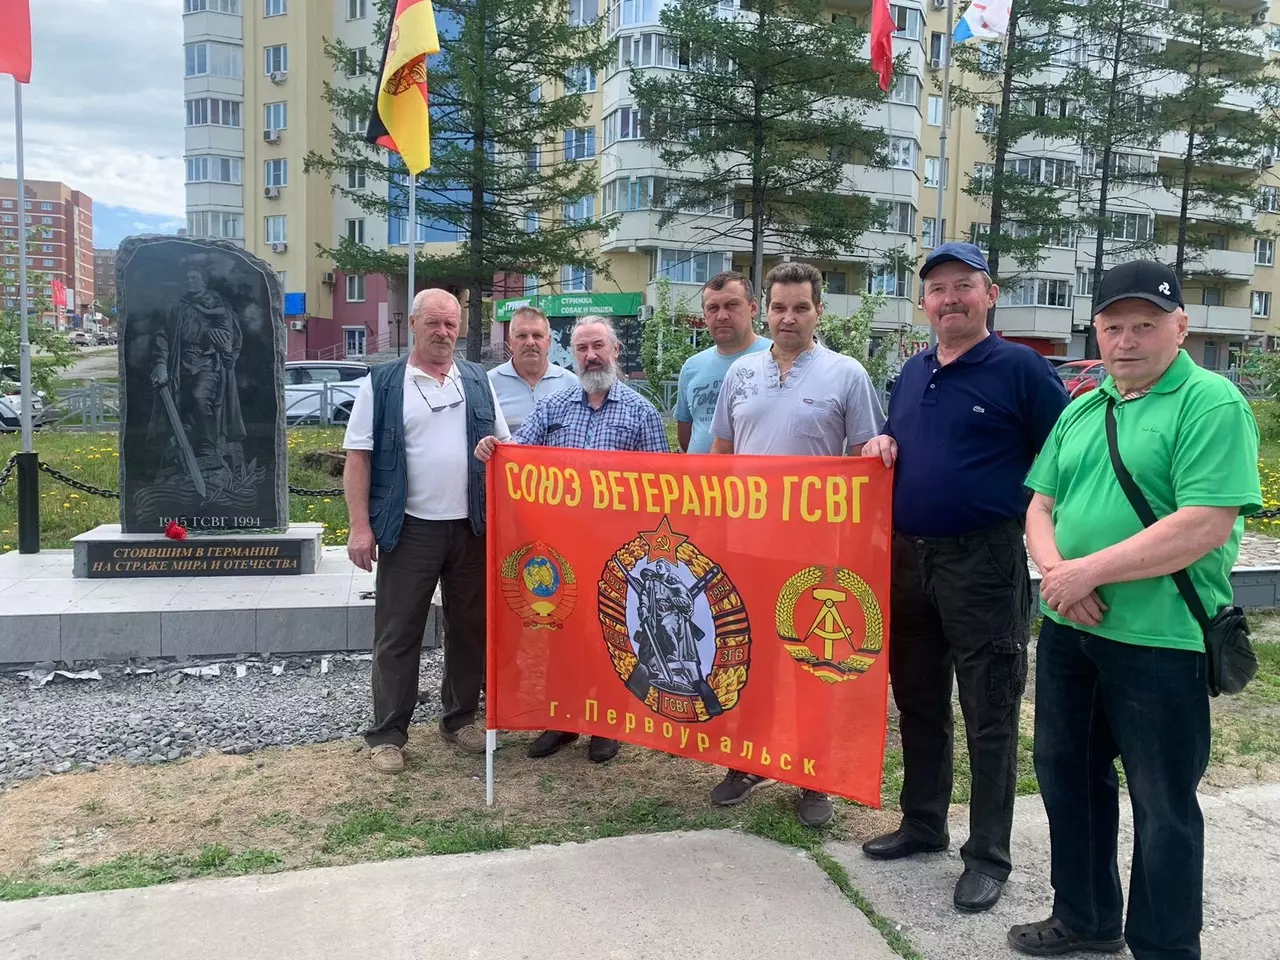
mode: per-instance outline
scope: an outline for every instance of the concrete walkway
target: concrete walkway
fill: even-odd
[[[813,960],[846,957],[862,960],[895,960],[884,940],[814,864],[793,849],[727,831],[630,837],[530,850],[407,860],[0,904],[0,957],[4,960],[228,960],[462,960],[726,960]]]
[[[629,837],[520,851],[416,859],[0,904],[0,960],[226,960],[337,960],[375,956],[382,960],[556,960],[589,956],[595,960],[801,960],[844,957],[860,960],[893,960],[894,954],[876,930],[812,861],[793,849],[729,831]],[[856,887],[912,941],[925,960],[972,960],[1016,956],[1003,940],[1008,925],[1047,916],[1050,903],[1047,823],[1038,797],[1020,799],[1014,837],[1015,872],[999,905],[987,915],[961,916],[951,906],[952,886],[962,867],[955,852],[886,865],[864,859],[856,844],[831,844],[829,850],[847,869]],[[1207,829],[1205,960],[1276,960],[1280,952],[1280,787],[1267,785],[1203,798]],[[958,807],[952,828],[955,851],[964,840],[967,810]],[[1131,817],[1123,805],[1122,874],[1127,872]]]
[[[864,892],[879,912],[894,921],[927,960],[985,960],[992,957],[1018,957],[1005,940],[1010,925],[1047,918],[1052,909],[1048,824],[1039,795],[1018,799],[1012,851],[1015,868],[999,904],[985,915],[961,915],[951,907],[953,887],[963,868],[957,852],[968,834],[968,808],[955,808],[951,822],[952,851],[893,863],[871,862],[855,844],[830,844],[828,850],[848,871],[855,887]],[[1200,798],[1206,821],[1205,924],[1202,945],[1204,960],[1276,960],[1280,953],[1280,785],[1246,788]],[[1132,815],[1126,794],[1121,797],[1120,875],[1127,888],[1132,840]]]

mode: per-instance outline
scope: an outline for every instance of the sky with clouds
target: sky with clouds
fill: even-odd
[[[129,233],[172,232],[185,224],[184,178],[183,34],[180,0],[31,0],[34,51],[32,83],[23,87],[26,177],[61,181],[88,194],[94,200],[95,246],[113,246]],[[16,171],[13,83],[8,76],[0,78],[0,176],[13,177]]]

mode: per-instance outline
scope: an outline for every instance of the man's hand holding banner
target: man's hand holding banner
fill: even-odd
[[[678,456],[532,447],[501,445],[489,465],[488,720],[489,729],[553,729],[605,736],[879,806],[886,723],[888,616],[891,532],[891,474],[878,459]]]

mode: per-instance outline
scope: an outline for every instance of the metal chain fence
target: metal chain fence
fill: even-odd
[[[38,468],[56,480],[76,490],[95,496],[112,499],[119,499],[119,492],[82,482],[60,471],[40,460]],[[344,496],[343,488],[328,489],[312,489],[289,485],[289,493],[297,496],[318,498]],[[0,490],[1,492],[16,468],[17,454],[11,456],[0,474]]]
[[[2,492],[6,484],[8,483],[16,468],[17,462],[17,453],[11,455],[0,474],[0,492]]]

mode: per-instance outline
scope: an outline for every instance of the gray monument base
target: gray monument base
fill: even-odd
[[[322,549],[323,525],[316,523],[290,524],[288,531],[269,533],[245,532],[218,536],[191,534],[183,541],[172,540],[161,534],[125,534],[119,524],[105,524],[73,538],[73,573],[76,578],[123,578],[265,576],[311,575],[315,573]]]

